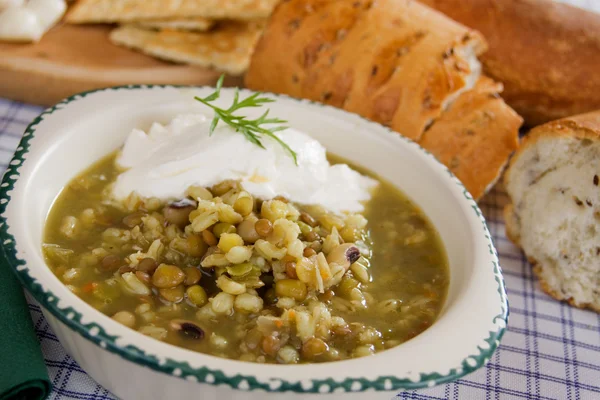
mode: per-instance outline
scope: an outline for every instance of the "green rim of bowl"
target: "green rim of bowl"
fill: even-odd
[[[31,276],[24,260],[17,258],[15,238],[10,234],[5,213],[7,205],[11,198],[10,193],[20,175],[19,168],[25,161],[31,142],[35,135],[37,125],[47,116],[61,109],[66,105],[96,92],[161,88],[201,88],[199,87],[168,85],[128,85],[88,91],[71,96],[42,112],[26,129],[14,155],[8,166],[0,185],[0,238],[6,259],[23,285],[41,305],[72,330],[101,347],[130,361],[157,371],[189,380],[214,385],[226,385],[234,389],[245,390],[264,390],[268,392],[327,393],[338,392],[359,392],[367,390],[387,391],[416,389],[430,387],[458,379],[484,366],[497,348],[505,330],[508,319],[508,303],[504,281],[498,260],[498,256],[484,218],[477,204],[463,185],[448,168],[442,164],[430,153],[411,140],[385,128],[391,134],[409,143],[428,155],[446,170],[452,180],[461,188],[464,196],[481,222],[482,234],[487,242],[492,261],[489,267],[493,269],[501,304],[501,312],[493,318],[493,323],[499,328],[495,331],[489,331],[489,336],[483,340],[488,344],[485,349],[478,345],[478,353],[465,357],[459,366],[452,369],[445,375],[438,372],[421,373],[418,380],[388,376],[381,376],[375,379],[359,378],[347,378],[341,381],[330,378],[293,382],[277,379],[264,383],[253,376],[243,375],[228,376],[223,371],[205,366],[198,368],[191,367],[188,363],[169,359],[163,360],[132,345],[120,346],[116,344],[117,336],[108,334],[103,327],[94,322],[85,324],[81,321],[81,314],[71,307],[59,308],[59,297],[50,291],[45,289]],[[313,101],[298,100],[327,108],[334,108]],[[287,95],[268,94],[280,98],[289,98]],[[361,117],[363,120],[378,125]]]

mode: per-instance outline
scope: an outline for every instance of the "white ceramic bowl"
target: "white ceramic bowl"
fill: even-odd
[[[154,340],[118,324],[79,299],[59,281],[45,264],[41,249],[45,219],[54,200],[63,186],[90,164],[118,148],[133,127],[147,128],[152,121],[166,122],[179,112],[209,111],[193,99],[194,95],[207,96],[213,88],[181,88],[169,86],[130,86],[93,91],[73,96],[45,111],[28,127],[3,179],[0,190],[0,235],[7,260],[13,266],[26,289],[39,301],[51,326],[69,353],[95,380],[121,398],[146,400],[173,398],[231,399],[288,398],[390,398],[400,390],[427,387],[459,378],[483,366],[497,347],[507,322],[508,304],[497,255],[481,212],[461,183],[431,155],[414,143],[379,125],[338,109],[280,96],[270,106],[271,114],[288,120],[292,126],[311,134],[330,151],[352,160],[378,174],[399,188],[421,207],[439,231],[449,259],[451,279],[446,303],[437,320],[429,329],[402,345],[369,357],[331,363],[286,366],[249,363],[219,358],[190,351]],[[231,104],[233,91],[224,88],[220,102]]]

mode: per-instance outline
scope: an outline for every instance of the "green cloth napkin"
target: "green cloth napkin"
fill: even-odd
[[[51,389],[51,384],[31,318],[22,287],[4,258],[4,254],[0,250],[0,400],[41,400],[47,397]]]

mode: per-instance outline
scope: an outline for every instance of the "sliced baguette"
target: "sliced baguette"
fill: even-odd
[[[245,82],[252,89],[283,93],[293,96],[315,100],[351,111],[388,126],[410,138],[418,140],[424,131],[460,93],[473,87],[480,74],[480,65],[476,56],[485,50],[485,42],[479,34],[414,1],[406,0],[359,0],[353,1],[291,0],[282,3],[277,7],[255,52]]]
[[[502,86],[484,78],[473,91],[480,74],[477,55],[485,50],[485,43],[479,34],[414,1],[405,0],[351,1],[288,0],[277,7],[255,51],[245,81],[248,88],[276,92],[318,101],[354,112],[390,127],[400,133],[421,143],[451,168],[475,198],[481,197],[498,178],[511,153],[518,145],[518,129],[522,120],[497,96]]]
[[[519,146],[518,132],[523,120],[499,97],[503,85],[483,76],[473,89],[462,94],[423,135],[419,143],[433,154],[453,172],[463,183],[476,200],[488,192],[500,177],[510,156]]]
[[[521,247],[532,264],[543,289],[554,298],[566,301],[577,307],[600,310],[600,111],[590,113],[551,122],[533,129],[524,140],[521,148],[515,155],[505,176],[505,184],[510,200],[504,211],[508,238]]]

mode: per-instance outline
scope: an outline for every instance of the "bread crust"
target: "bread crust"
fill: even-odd
[[[580,139],[589,139],[593,140],[600,139],[600,110],[564,118],[550,122],[532,129],[523,142],[528,145],[533,143],[543,137],[561,137],[572,137]]]
[[[509,186],[512,167],[517,161],[520,155],[542,138],[557,137],[571,137],[581,139],[600,140],[600,110],[555,120],[533,128],[523,139],[518,150],[513,156],[510,162],[504,177],[505,186]]]
[[[532,129],[529,134],[525,137],[519,149],[514,155],[506,172],[504,179],[505,186],[509,187],[513,168],[520,156],[526,152],[529,147],[534,145],[538,141],[543,139],[567,137],[571,138],[593,140],[600,140],[600,110],[592,112],[573,116],[550,122]],[[542,290],[555,299],[566,302],[575,307],[585,309],[591,309],[600,313],[600,306],[589,303],[578,303],[571,297],[566,297],[555,291],[544,279],[542,273],[544,266],[535,259],[528,257],[528,260],[533,268],[533,272],[539,280]],[[515,220],[514,207],[510,194],[508,196],[509,200],[504,209],[504,217],[507,237],[517,246],[523,250],[520,241],[520,227],[516,226]]]
[[[520,236],[515,226],[514,220],[513,205],[512,203],[508,203],[504,208],[503,212],[503,216],[505,224],[505,233],[508,239],[512,241],[517,247],[521,248],[520,240]]]
[[[419,143],[433,154],[453,172],[463,183],[475,199],[479,199],[499,179],[511,154],[517,149],[519,144],[518,133],[522,120],[498,95],[503,86],[483,76],[473,90],[463,93],[456,101],[424,134]]]
[[[582,309],[590,309],[600,313],[600,307],[595,305],[591,303],[578,303],[571,297],[566,297],[562,296],[557,292],[552,289],[543,278],[541,272],[543,267],[534,261],[530,260],[530,263],[533,267],[533,271],[540,283],[542,290],[554,299],[567,302],[571,306]]]
[[[532,267],[534,274],[538,280],[540,284],[541,289],[547,294],[554,299],[559,301],[563,301],[574,307],[582,309],[590,309],[600,313],[600,307],[596,306],[591,303],[578,303],[571,297],[567,297],[563,296],[552,288],[543,278],[542,270],[543,268],[541,264],[531,257],[527,257],[527,260]]]
[[[470,65],[465,65],[465,51],[472,51],[473,57],[485,50],[485,43],[479,34],[414,1],[406,0],[344,0],[338,1],[316,0],[290,0],[277,7],[253,55],[245,81],[248,88],[286,94],[318,101],[353,112],[385,125],[418,142],[445,163],[465,185],[474,198],[478,199],[499,179],[510,154],[518,147],[518,130],[523,120],[498,97],[503,85],[482,77],[470,91],[466,89],[467,79],[475,76]],[[453,95],[454,102],[446,105]]]
[[[554,1],[544,0],[418,0],[440,11],[465,25],[482,32],[489,44],[489,50],[481,58],[484,65],[484,72],[491,77],[504,83],[505,89],[503,96],[509,105],[525,118],[526,123],[531,126],[564,117],[600,109],[600,75],[597,70],[600,63],[600,15]]]
[[[471,68],[460,54],[461,49],[471,47],[476,55],[483,52],[486,45],[481,35],[416,2],[408,0],[359,0],[353,1],[291,0],[282,3],[277,7],[264,34],[255,51],[245,80],[246,86],[252,89],[275,92],[318,101],[351,111],[388,126],[410,138],[418,140],[426,127],[442,113],[444,101],[454,92],[465,86],[467,76],[471,74]]]

